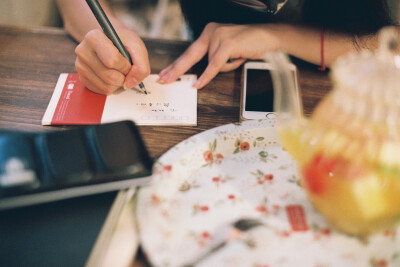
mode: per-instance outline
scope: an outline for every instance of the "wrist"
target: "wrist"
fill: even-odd
[[[276,50],[278,50],[288,54],[291,54],[290,44],[291,42],[290,41],[293,35],[293,28],[291,25],[278,23],[268,24],[268,31],[275,37],[277,45]]]
[[[321,62],[321,29],[302,25],[282,24],[277,23],[275,24],[271,24],[271,29],[270,29],[272,33],[278,41],[279,45],[279,50],[289,55],[302,59],[311,63],[319,65]]]

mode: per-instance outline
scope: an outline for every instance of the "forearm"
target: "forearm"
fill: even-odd
[[[77,41],[82,41],[87,32],[93,29],[100,29],[100,25],[99,25],[89,7],[84,0],[57,0],[57,4],[59,8],[64,23],[64,27],[69,34]],[[111,9],[107,1],[103,0],[99,0],[99,2],[114,27],[123,27],[122,23],[117,20],[113,14]]]
[[[321,29],[303,26],[280,24],[275,24],[273,29],[278,38],[281,50],[289,54],[304,60],[318,65],[321,64]],[[377,34],[355,36],[350,34],[342,33],[336,33],[325,29],[324,34],[324,59],[326,67],[330,67],[335,60],[340,56],[347,53],[357,51],[360,49],[376,49],[378,45],[378,41]]]

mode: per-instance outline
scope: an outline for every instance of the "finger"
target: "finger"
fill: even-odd
[[[168,66],[162,70],[160,71],[159,76],[161,77],[162,76],[172,69],[172,67],[174,66],[170,65]]]
[[[76,49],[76,53],[80,62],[81,62],[88,66],[99,78],[103,80],[104,83],[111,85],[122,86],[125,78],[124,74],[114,69],[110,69],[103,65],[95,53],[90,47],[86,47],[79,45]]]
[[[178,78],[188,70],[195,64],[201,60],[207,52],[207,44],[201,43],[197,41],[191,45],[169,68],[168,66],[168,71],[161,76],[159,80],[160,83],[169,83],[174,81]]]
[[[228,60],[226,64],[225,64],[221,67],[220,72],[228,72],[233,70],[237,68],[241,65],[246,61],[246,59],[240,58],[233,60]]]
[[[132,58],[133,64],[131,68],[126,76],[124,83],[124,88],[131,88],[138,85],[141,82],[150,74],[150,65],[146,48],[143,43],[143,45],[135,45],[134,52],[132,47],[127,47],[127,49],[130,54]]]
[[[166,78],[164,76],[174,67],[172,63],[171,65],[170,65],[164,69],[159,73],[159,79],[156,81],[161,84],[165,84],[165,80],[162,79]]]
[[[159,82],[162,83],[169,83],[174,81],[188,70],[195,64],[201,60],[207,52],[210,42],[210,38],[214,31],[218,27],[218,23],[209,23],[205,28],[199,38],[189,46],[189,47],[173,64],[167,67],[160,77]]]
[[[231,38],[230,37],[232,29],[235,26],[228,26],[224,24],[222,24],[216,28],[211,38],[210,46],[208,52],[208,58],[210,62],[219,48],[222,42],[226,42],[224,43],[230,42]]]
[[[93,83],[88,79],[85,76],[79,75],[79,79],[83,85],[85,85],[86,88],[95,93],[104,95],[104,92],[100,89]]]
[[[99,30],[91,30],[85,37],[84,41],[88,47],[92,49],[97,56],[100,61],[106,68],[118,70],[122,73],[128,73],[131,65],[129,61],[122,55],[109,39],[105,36],[103,32]]]
[[[229,58],[229,51],[222,46],[220,46],[220,47],[211,60],[208,65],[206,69],[193,86],[194,88],[199,89],[203,87],[207,84],[218,74],[222,67],[226,63]]]
[[[83,62],[78,58],[77,59],[75,63],[75,67],[77,71],[82,79],[84,85],[90,90],[100,94],[109,95],[119,88],[121,86],[107,84],[94,73],[90,68],[90,67]]]
[[[212,58],[214,57],[216,52],[217,52],[219,47],[220,47],[221,41],[220,43],[220,38],[214,34],[213,38],[211,40],[208,51],[208,62],[211,62]]]

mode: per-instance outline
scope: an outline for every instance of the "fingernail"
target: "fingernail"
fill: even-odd
[[[201,87],[201,83],[198,79],[193,85],[192,87],[196,89],[200,89]]]
[[[158,83],[162,84],[166,83],[164,82],[166,81],[161,78],[160,77],[157,81]]]
[[[163,84],[167,82],[171,75],[172,74],[168,73],[167,74],[160,76],[159,80],[157,81],[162,84]]]
[[[133,78],[132,78],[128,80],[124,83],[123,87],[126,91],[127,90],[131,89],[139,84],[139,82],[137,82],[137,80]]]

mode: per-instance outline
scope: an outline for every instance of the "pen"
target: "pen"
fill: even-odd
[[[133,65],[132,59],[121,41],[112,25],[97,0],[86,0],[86,1],[97,20],[103,30],[105,34],[112,42],[119,51],[125,58],[129,60],[130,64]],[[147,91],[142,81],[139,85],[140,90],[147,95]]]

